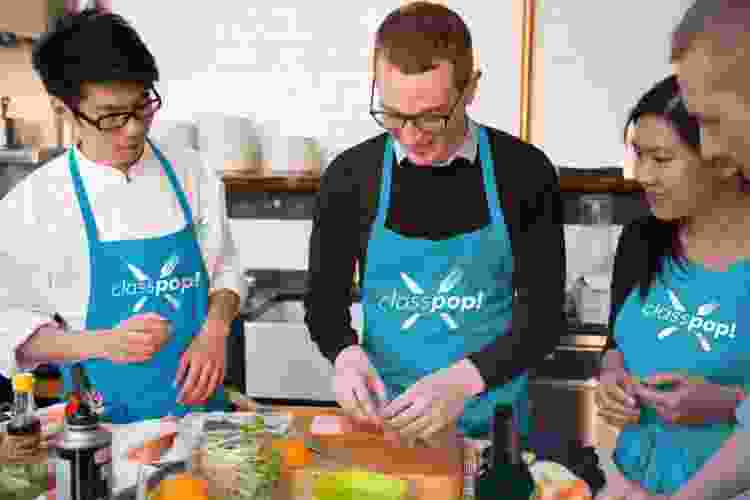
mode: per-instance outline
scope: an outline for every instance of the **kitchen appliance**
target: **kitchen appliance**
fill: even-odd
[[[561,435],[566,440],[576,441],[582,446],[596,446],[601,458],[610,456],[615,444],[617,431],[604,422],[598,415],[595,399],[601,357],[606,340],[606,327],[599,325],[585,325],[570,326],[555,350],[530,373],[529,394],[535,431],[558,440]]]
[[[16,137],[14,120],[7,117],[8,107],[11,101],[9,96],[3,96],[0,100],[0,148],[11,148],[15,146]]]
[[[306,273],[295,271],[278,271],[253,269],[245,272],[250,297],[245,306],[244,336],[239,337],[243,342],[234,341],[232,361],[228,362],[228,374],[235,378],[238,371],[229,369],[244,362],[244,394],[254,398],[277,400],[302,400],[328,403],[336,400],[331,385],[333,370],[331,363],[321,354],[316,344],[312,341],[304,319],[305,310],[302,299],[306,288]],[[361,305],[355,302],[351,307],[352,327],[361,333],[363,320]],[[236,359],[239,353],[245,354],[243,360]]]
[[[274,304],[256,320],[245,323],[246,395],[256,398],[305,400],[330,402],[336,400],[331,384],[333,369],[332,365],[320,352],[316,344],[311,340],[307,327],[304,322],[304,309],[302,301],[281,301]],[[353,328],[360,332],[362,327],[361,305],[355,303],[352,307]]]

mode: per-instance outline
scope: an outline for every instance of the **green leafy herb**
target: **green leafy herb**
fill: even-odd
[[[45,461],[44,463],[27,465],[4,465],[0,470],[0,498],[4,500],[26,500],[32,498],[36,498],[45,493],[49,488],[49,482],[48,465]]]

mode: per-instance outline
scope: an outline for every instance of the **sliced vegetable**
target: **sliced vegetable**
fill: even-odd
[[[157,438],[147,440],[140,446],[129,449],[127,453],[128,460],[143,464],[149,464],[158,462],[161,458],[174,444],[178,432],[173,432],[160,436]]]
[[[208,500],[208,481],[204,479],[198,478],[188,473],[182,473],[166,479],[160,482],[155,492],[154,500]]]
[[[272,447],[280,452],[284,466],[289,467],[302,467],[311,463],[313,458],[312,453],[306,445],[304,440],[299,438],[285,438],[283,439],[274,440]]]
[[[529,469],[535,483],[536,494],[539,500],[591,500],[592,494],[587,483],[579,478],[568,469],[562,465],[558,463],[550,461],[537,461],[531,465]]]
[[[408,481],[374,472],[353,469],[353,470],[322,473],[315,481],[313,488],[313,495],[318,500],[339,500],[355,498],[359,500],[404,500],[408,492]]]
[[[558,490],[557,498],[560,500],[585,500],[590,498],[588,485],[582,480],[576,480],[569,486],[562,489]]]

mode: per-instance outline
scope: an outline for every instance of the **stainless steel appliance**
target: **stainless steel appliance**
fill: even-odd
[[[245,274],[249,288],[249,297],[242,311],[244,335],[237,336],[230,344],[227,377],[227,383],[240,387],[246,395],[263,400],[278,400],[311,401],[327,403],[335,401],[331,383],[333,371],[332,365],[320,352],[317,346],[311,339],[304,321],[303,299],[306,287],[306,271],[248,270]],[[351,309],[353,328],[360,332],[362,325],[361,304],[355,303]]]
[[[608,457],[615,445],[616,431],[602,420],[597,414],[595,396],[601,356],[606,339],[606,328],[596,325],[571,325],[556,350],[539,365],[530,378],[529,392],[535,428],[543,432],[561,436],[569,440],[575,440],[586,446],[594,446],[600,451],[600,457]]]

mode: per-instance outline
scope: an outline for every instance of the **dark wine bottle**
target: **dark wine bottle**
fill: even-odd
[[[477,500],[485,500],[501,498],[508,500],[528,500],[534,492],[534,482],[528,467],[522,458],[521,439],[512,405],[501,404],[496,407],[492,425],[492,442],[489,465],[480,475],[477,481]]]

